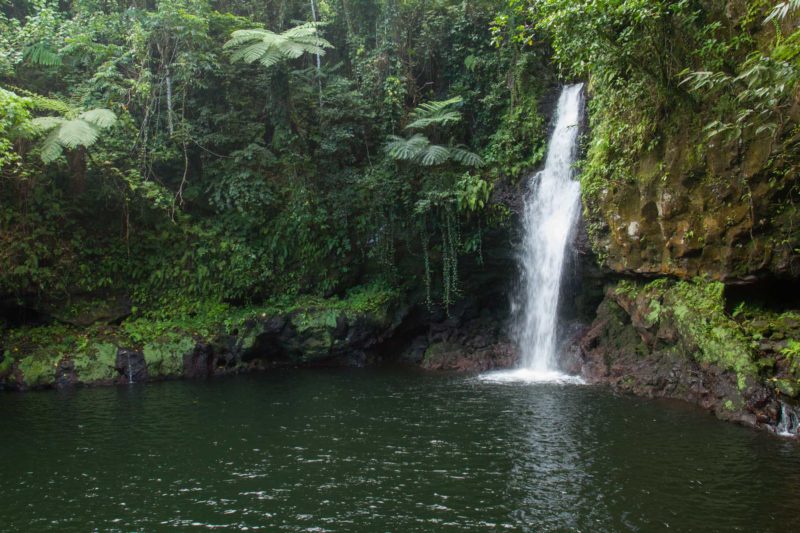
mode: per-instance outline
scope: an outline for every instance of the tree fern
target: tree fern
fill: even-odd
[[[419,154],[430,145],[430,141],[423,134],[415,134],[408,138],[405,138],[393,135],[389,135],[386,147],[387,153],[393,158],[397,160],[412,161],[418,158]]]
[[[476,154],[461,146],[449,146],[434,144],[423,134],[417,133],[408,138],[392,135],[388,137],[385,148],[390,157],[396,160],[413,162],[423,166],[437,166],[452,160],[463,165],[476,167],[484,165],[482,159]]]
[[[462,146],[451,146],[449,149],[450,157],[455,161],[466,166],[477,167],[481,167],[484,163],[481,157]]]
[[[89,147],[97,141],[102,130],[107,128],[114,124],[116,120],[115,114],[107,109],[98,108],[79,113],[74,110],[70,111],[66,117],[55,117],[49,116],[36,118],[31,121],[34,131],[41,133],[49,132],[41,144],[40,157],[44,163],[49,163],[57,159],[62,153],[64,149],[74,149],[80,146]]]
[[[425,166],[433,166],[442,164],[448,161],[451,156],[449,149],[444,146],[433,144],[428,144],[425,148],[420,151],[416,159],[420,163]]]
[[[461,114],[453,108],[463,104],[463,99],[460,97],[455,97],[444,101],[432,101],[421,104],[413,111],[411,115],[414,120],[406,126],[406,129],[424,129],[431,126],[442,126],[456,123],[461,120]]]
[[[386,152],[395,160],[412,162],[424,166],[436,166],[451,161],[464,165],[473,167],[482,166],[483,162],[479,156],[460,145],[456,146],[451,142],[449,146],[432,143],[428,137],[421,133],[416,133],[406,138],[394,135],[387,136]],[[421,104],[410,114],[414,119],[405,129],[423,129],[433,126],[443,126],[459,122],[461,118],[461,113],[453,108],[463,103],[461,96],[442,101],[432,101]]]
[[[243,61],[247,63],[259,62],[263,66],[268,68],[284,60],[295,59],[306,53],[324,55],[326,50],[333,47],[329,42],[319,36],[317,26],[312,23],[306,23],[287,30],[279,34],[265,29],[252,29],[238,30],[233,32],[230,40],[224,44],[224,49],[231,51],[231,61]]]

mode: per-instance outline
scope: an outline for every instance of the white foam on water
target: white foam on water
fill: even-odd
[[[495,371],[484,373],[478,376],[479,381],[494,383],[527,384],[545,383],[582,385],[586,382],[579,376],[571,375],[556,371],[540,371],[528,368],[519,368],[511,370]]]

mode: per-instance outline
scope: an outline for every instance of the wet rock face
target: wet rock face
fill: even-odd
[[[608,384],[620,391],[648,397],[667,397],[688,401],[709,410],[720,418],[756,427],[775,428],[780,416],[780,404],[774,390],[766,385],[743,364],[736,366],[731,360],[721,357],[716,360],[702,351],[712,349],[694,337],[698,330],[687,329],[673,314],[682,312],[679,303],[667,297],[658,302],[658,317],[653,311],[653,292],[643,292],[636,296],[611,288],[598,309],[596,320],[580,339],[581,372],[588,382]],[[709,321],[709,328],[722,328],[721,324]],[[703,321],[703,317],[698,315],[690,320]]]
[[[420,309],[410,322],[416,334],[412,334],[408,331],[401,331],[398,336],[409,340],[403,349],[399,349],[396,345],[388,347],[386,356],[395,358],[404,363],[418,365],[427,370],[445,370],[469,372],[480,372],[495,369],[508,368],[517,364],[518,358],[515,348],[508,338],[505,325],[507,317],[502,313],[484,308],[479,310],[479,304],[474,301],[463,301],[451,308],[449,316],[443,312],[429,313]]]
[[[143,354],[137,351],[126,349],[118,349],[117,351],[115,367],[119,375],[118,381],[124,383],[137,383],[147,381],[148,377],[148,368]]]
[[[239,334],[233,351],[241,361],[259,367],[264,367],[326,363],[336,363],[347,366],[363,366],[369,358],[368,354],[375,346],[391,336],[407,311],[400,308],[373,313],[332,312],[312,309],[293,313],[287,316],[256,319],[247,324],[247,329]]]
[[[202,378],[210,376],[214,373],[215,363],[214,349],[210,344],[203,342],[198,342],[192,351],[185,354],[183,358],[183,376],[191,378]]]
[[[508,368],[514,366],[518,359],[514,346],[510,343],[495,343],[483,348],[472,348],[467,345],[456,343],[442,342],[431,345],[426,349],[421,366],[428,370],[450,370],[466,372],[481,372],[496,369]]]
[[[693,139],[667,138],[657,152],[643,156],[629,180],[607,175],[605,186],[596,194],[584,199],[592,224],[593,247],[609,269],[618,273],[641,275],[669,275],[686,279],[701,275],[725,281],[736,281],[767,273],[783,277],[800,275],[800,258],[794,251],[800,242],[799,215],[791,198],[793,174],[782,176],[769,166],[771,144],[769,139],[756,139],[737,151],[712,144],[700,137]]]
[[[74,361],[70,359],[63,359],[59,361],[56,369],[54,386],[58,389],[69,388],[75,385],[78,381],[75,369]]]

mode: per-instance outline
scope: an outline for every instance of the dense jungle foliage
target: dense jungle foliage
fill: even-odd
[[[788,154],[795,153],[800,47],[796,21],[798,2],[670,0],[511,0],[507,2],[436,0],[219,0],[104,1],[1,0],[0,19],[0,298],[19,302],[68,301],[72,295],[125,294],[137,309],[184,309],[199,301],[251,304],[283,295],[333,295],[370,282],[412,290],[428,301],[451,303],[463,287],[463,257],[480,266],[486,232],[510,222],[510,213],[491,193],[503,180],[513,182],[543,159],[548,102],[558,78],[589,80],[592,132],[582,181],[588,203],[615,179],[629,179],[633,161],[660,141],[662,133],[703,128],[708,140],[736,146],[755,136],[768,136]],[[797,157],[790,156],[779,171],[795,173]]]
[[[359,284],[375,283],[414,289],[432,302],[451,302],[460,289],[458,258],[469,254],[480,263],[483,231],[508,219],[506,210],[487,207],[494,182],[536,165],[543,155],[546,124],[539,110],[540,96],[554,84],[543,47],[494,46],[490,26],[498,8],[494,2],[322,0],[229,1],[171,0],[141,2],[2,0],[0,20],[0,295],[20,302],[65,301],[72,295],[127,294],[139,309],[191,307],[196,300],[252,303],[287,294],[333,295]]]

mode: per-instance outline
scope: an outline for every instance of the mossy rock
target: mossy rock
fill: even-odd
[[[5,354],[3,358],[0,362],[0,378],[4,377],[10,373],[13,368],[13,364],[14,360],[9,354]]]
[[[634,321],[645,337],[676,330],[684,348],[683,352],[702,364],[711,364],[735,372],[739,389],[745,389],[748,379],[758,377],[758,369],[752,342],[740,325],[726,314],[722,283],[700,279],[676,282],[663,278],[646,284],[627,282],[620,283],[616,289],[616,298],[626,304],[627,311],[641,320]]]
[[[165,377],[172,376],[180,376],[183,372],[183,366],[184,356],[192,351],[196,344],[195,340],[190,337],[179,337],[175,338],[166,338],[161,341],[152,342],[145,345],[143,349],[143,353],[149,375]]]
[[[695,356],[698,361],[717,365],[736,372],[739,389],[745,389],[747,378],[755,378],[758,374],[758,368],[755,362],[752,344],[738,324],[726,315],[724,307],[723,284],[719,282],[694,281],[676,283],[665,296],[665,302],[671,306],[679,331],[694,344],[698,347],[699,351]]]
[[[83,353],[79,353],[72,357],[78,380],[84,383],[90,383],[107,381],[111,381],[117,376],[116,365],[117,346],[110,343],[97,343],[92,345]]]
[[[442,360],[448,358],[453,353],[458,353],[464,350],[462,346],[456,343],[448,342],[439,342],[429,345],[425,351],[422,365],[425,367],[429,367],[434,366],[442,362]]]
[[[292,317],[292,322],[298,332],[304,332],[313,329],[323,330],[329,328],[335,328],[337,324],[337,320],[341,312],[335,309],[311,309],[313,310],[303,311],[296,314]]]
[[[18,360],[17,367],[22,374],[23,383],[28,387],[40,387],[52,385],[55,379],[56,368],[61,357],[60,354],[54,352],[48,353],[39,352],[24,357]]]

